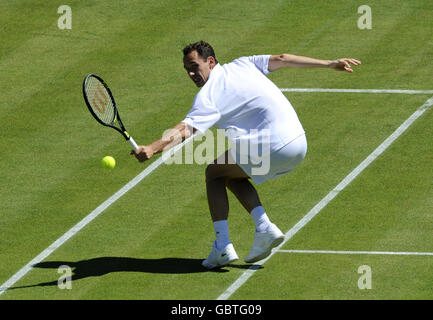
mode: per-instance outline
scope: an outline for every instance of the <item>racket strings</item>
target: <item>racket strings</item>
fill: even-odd
[[[113,125],[115,118],[115,111],[113,103],[111,98],[109,94],[104,86],[97,78],[93,77],[89,77],[86,83],[86,93],[88,101],[95,115],[103,122],[107,124]]]

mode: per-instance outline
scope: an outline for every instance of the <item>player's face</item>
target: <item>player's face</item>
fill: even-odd
[[[215,65],[215,59],[212,57],[208,57],[206,60],[199,56],[198,52],[195,50],[184,56],[183,62],[184,60],[184,67],[192,81],[195,83],[197,87],[202,87],[207,81],[209,77],[210,72]]]

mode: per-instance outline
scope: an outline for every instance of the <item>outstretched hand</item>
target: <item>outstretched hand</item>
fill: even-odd
[[[342,71],[353,72],[351,65],[357,66],[361,64],[361,61],[351,58],[342,58],[332,61],[329,66],[329,67],[337,71]]]

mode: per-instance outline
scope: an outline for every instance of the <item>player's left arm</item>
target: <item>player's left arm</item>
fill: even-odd
[[[317,67],[330,68],[338,71],[342,71],[353,72],[351,65],[357,66],[361,64],[361,61],[351,58],[344,58],[333,60],[325,60],[312,58],[303,56],[299,56],[291,54],[284,53],[279,55],[272,55],[269,60],[268,69],[270,72],[275,71],[281,68],[286,67],[302,68],[311,67]]]

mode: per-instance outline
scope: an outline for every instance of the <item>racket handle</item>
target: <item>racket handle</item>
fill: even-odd
[[[129,140],[129,142],[135,151],[136,150],[138,149],[138,146],[132,137],[129,137],[128,142]]]

